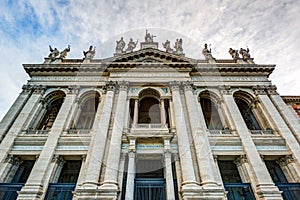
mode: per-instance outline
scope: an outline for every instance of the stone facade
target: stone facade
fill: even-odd
[[[268,78],[276,66],[264,64],[254,64],[252,58],[247,61],[240,59],[226,60],[216,59],[211,56],[211,50],[206,50],[206,59],[200,60],[185,57],[180,47],[180,54],[166,48],[167,52],[161,51],[152,36],[143,42],[140,50],[129,52],[123,51],[124,45],[117,48],[113,58],[101,59],[93,59],[93,55],[83,59],[46,58],[44,64],[23,64],[24,68],[31,78],[0,124],[0,192],[9,199],[52,199],[54,194],[63,199],[142,199],[150,194],[150,199],[263,199],[267,200],[286,199],[289,194],[283,183],[299,191],[300,173],[300,126],[299,119],[278,94]],[[4,192],[13,184],[17,185],[15,190],[20,192]],[[147,181],[157,185],[158,190],[145,185]],[[60,188],[67,188],[63,193]]]

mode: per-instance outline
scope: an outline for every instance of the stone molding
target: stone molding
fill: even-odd
[[[33,86],[34,92],[34,94],[39,94],[43,95],[44,94],[46,90],[46,86],[40,85],[35,85]]]
[[[235,164],[238,166],[240,166],[246,163],[248,163],[248,159],[247,159],[246,155],[241,155],[234,161],[234,165]]]
[[[69,85],[67,89],[68,94],[78,94],[80,89],[80,86],[74,85]]]
[[[22,88],[22,93],[28,93],[32,92],[34,88],[32,87],[34,86],[30,85],[26,84],[27,85],[23,85]]]
[[[276,161],[281,167],[285,166],[291,163],[294,163],[295,161],[292,155],[287,155],[283,157]]]
[[[226,85],[222,85],[224,86],[218,86],[218,88],[221,94],[224,95],[232,95],[232,91],[230,86]]]

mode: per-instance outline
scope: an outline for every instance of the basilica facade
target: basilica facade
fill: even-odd
[[[93,59],[96,52],[92,45],[84,54],[84,59],[66,59],[71,46],[60,52],[55,48],[50,47],[50,53],[42,64],[23,64],[24,68],[30,78],[20,94],[0,124],[0,199],[16,199],[20,200],[39,199],[74,199],[141,200],[236,199],[287,200],[296,199],[300,194],[300,118],[292,108],[299,97],[282,97],[276,92],[276,88],[268,78],[276,65],[256,64],[250,54],[249,49],[229,50],[232,59],[215,59],[206,44],[202,51],[204,59],[193,59],[185,56],[181,38],[177,39],[173,48],[168,40],[163,44],[164,50],[159,50],[159,45],[150,33],[146,32],[145,41],[139,43],[131,39],[127,45],[122,37],[117,43],[113,57],[102,59]]]

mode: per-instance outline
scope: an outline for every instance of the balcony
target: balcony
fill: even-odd
[[[212,135],[231,135],[231,133],[229,129],[224,129],[226,130],[209,130],[209,133]]]
[[[68,130],[67,134],[72,134],[75,135],[73,134],[77,135],[84,134],[88,134],[92,131],[89,129],[81,129],[83,130],[77,129],[72,129]]]
[[[74,191],[76,184],[74,183],[50,183],[48,189],[47,193],[45,197],[45,199],[65,200],[72,200],[73,196],[73,194],[72,192]]]
[[[275,183],[275,184],[279,189],[279,190],[283,192],[282,194],[283,198],[283,199],[288,200],[295,200],[299,199],[300,195],[300,183]]]
[[[224,183],[225,190],[228,191],[227,198],[229,200],[239,200],[244,199],[251,200],[255,200],[254,194],[253,193],[251,189],[251,187],[249,183]]]
[[[17,199],[18,193],[24,185],[23,183],[0,183],[0,199],[3,200],[12,200]]]
[[[29,129],[27,130],[23,130],[22,132],[23,134],[38,135],[45,135],[49,133],[51,131],[49,130],[39,130],[33,129]]]
[[[131,129],[129,135],[135,137],[172,137],[174,133],[170,133],[169,129],[167,124],[154,124],[149,123],[149,124],[144,123],[142,124],[133,124]]]
[[[265,130],[250,130],[251,134],[254,135],[273,135],[273,131],[269,129]]]

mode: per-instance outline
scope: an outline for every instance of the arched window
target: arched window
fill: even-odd
[[[86,95],[83,97],[84,99],[81,103],[80,108],[78,111],[79,113],[78,118],[74,124],[74,128],[76,129],[83,130],[87,130],[92,128],[97,110],[99,102],[99,98],[100,96],[99,94],[95,92],[96,93],[90,93]]]
[[[245,122],[249,130],[261,130],[261,128],[252,110],[251,109],[250,105],[243,99],[238,97],[234,97],[236,103]]]
[[[37,130],[50,130],[56,118],[61,107],[65,97],[65,93],[61,91],[60,91],[49,94],[45,99],[45,108],[43,111],[41,119],[36,127]]]
[[[200,102],[203,113],[205,120],[207,128],[213,130],[222,130],[223,128],[222,122],[220,118],[216,104],[208,98],[201,98],[200,96]]]
[[[140,105],[139,112],[138,117],[139,115],[138,123],[161,123],[160,114],[160,107],[159,102],[157,99],[150,97],[146,97],[140,101]]]

